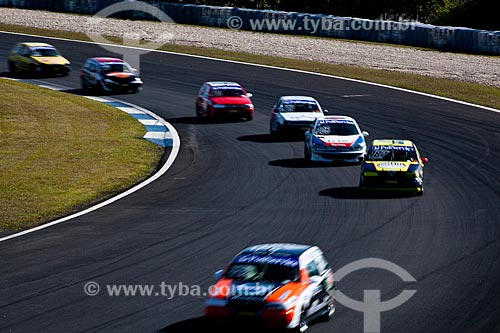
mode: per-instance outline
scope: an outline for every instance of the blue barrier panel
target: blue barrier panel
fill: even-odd
[[[490,37],[490,44],[489,53],[496,54],[500,54],[500,31],[490,32],[491,39]]]
[[[413,46],[423,47],[425,48],[429,48],[431,47],[430,36],[432,30],[433,30],[434,26],[431,25],[419,24],[416,29],[416,33],[415,36],[416,42]]]
[[[306,35],[321,36],[322,32],[322,28],[321,24],[323,20],[323,15],[320,14],[310,15],[311,22],[309,22],[308,26],[304,30],[303,34]]]
[[[335,37],[334,23],[335,17],[336,16],[330,15],[322,15],[321,28],[321,36],[324,37]]]
[[[258,30],[278,33],[310,35],[326,37],[354,39],[383,42],[464,52],[500,54],[500,32],[484,31],[465,28],[441,27],[417,23],[411,25],[412,29],[403,29],[404,23],[366,20],[358,18],[342,17],[327,15],[312,15],[304,13],[295,13],[276,11],[247,9],[161,2],[157,0],[145,1],[156,6],[172,18],[175,22],[220,27],[227,27],[228,19],[232,16],[240,16],[243,24],[241,29],[248,30],[254,30],[256,21],[268,20]],[[108,6],[124,0],[0,0],[0,7],[11,7],[83,14],[94,14]],[[152,19],[148,14],[140,12],[120,12],[117,17],[137,19]]]
[[[461,52],[473,52],[474,48],[474,44],[473,40],[474,34],[474,30],[465,28],[459,28],[454,30],[455,31],[452,37],[451,42],[450,49]]]

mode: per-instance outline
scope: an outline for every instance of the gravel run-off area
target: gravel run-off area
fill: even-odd
[[[151,40],[165,40],[169,43],[192,46],[213,48],[232,51],[318,61],[327,63],[352,65],[370,68],[404,72],[476,83],[500,87],[500,57],[459,54],[388,45],[345,41],[333,39],[317,38],[242,31],[165,23],[111,19],[104,19],[84,16],[42,11],[0,8],[0,23],[66,31]]]

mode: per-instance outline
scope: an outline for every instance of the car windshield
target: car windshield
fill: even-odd
[[[56,49],[52,48],[33,48],[31,49],[32,53],[32,56],[37,57],[55,57],[60,55]]]
[[[109,64],[101,65],[101,73],[105,73],[120,72],[130,73],[132,72],[131,68],[127,65],[123,63],[112,63],[114,64]]]
[[[369,152],[367,160],[372,161],[407,161],[411,162],[413,161],[417,161],[417,155],[415,149],[412,147],[392,147],[380,148],[382,149],[372,147]]]
[[[346,136],[355,135],[359,134],[356,126],[352,123],[324,123],[317,126],[314,134],[319,135],[333,135]]]
[[[213,89],[210,94],[213,97],[237,97],[245,95],[244,91],[242,89],[236,88],[228,88],[226,89]]]
[[[299,281],[300,277],[298,266],[293,266],[295,267],[274,264],[236,263],[231,265],[225,274],[225,278],[246,282],[276,282],[285,283],[295,281]]]
[[[282,105],[281,112],[320,112],[319,107],[316,103],[311,103],[293,102],[295,103],[284,104]]]

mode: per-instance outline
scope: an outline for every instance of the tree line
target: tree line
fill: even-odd
[[[500,30],[500,0],[494,0],[164,0],[164,2],[172,2],[221,6],[228,6],[257,9],[267,9],[318,14],[329,14],[339,16],[347,16],[371,19],[404,20],[409,20],[438,25],[446,25],[491,30]]]

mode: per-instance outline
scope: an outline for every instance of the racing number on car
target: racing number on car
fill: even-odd
[[[370,157],[371,159],[376,160],[381,160],[391,152],[388,150],[376,150],[374,151],[373,151]]]

